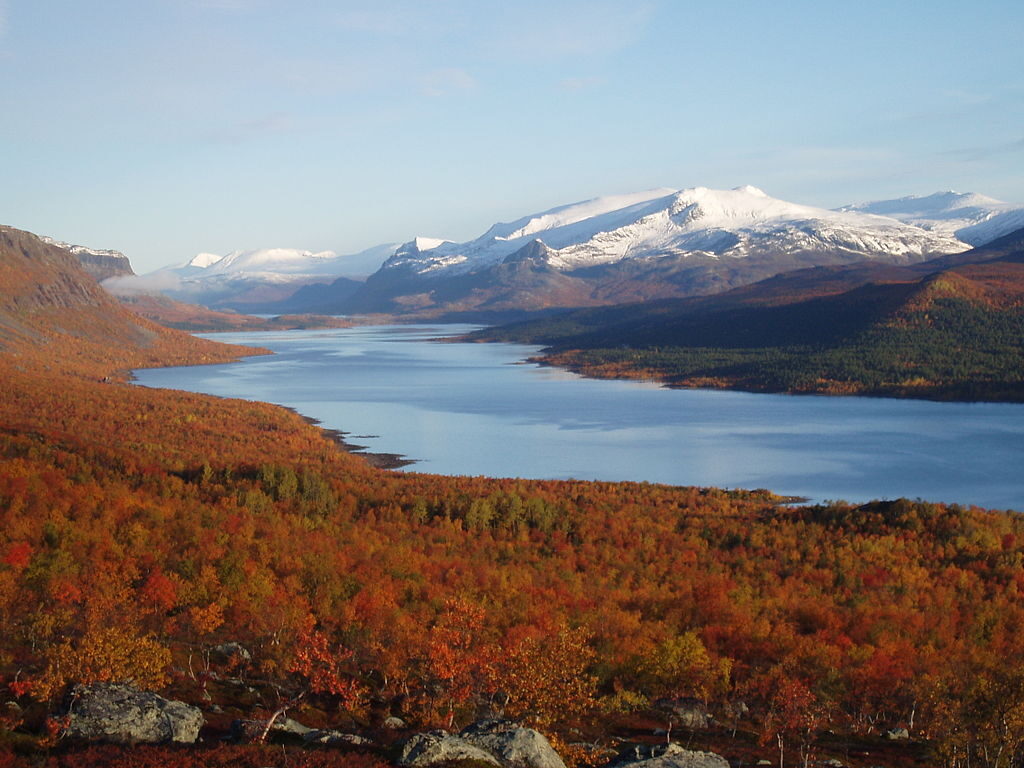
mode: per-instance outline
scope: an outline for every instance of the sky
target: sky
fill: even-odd
[[[284,247],[351,253],[381,243],[430,236],[462,241],[481,235],[491,224],[595,196],[656,188],[758,186],[774,197],[824,207],[952,189],[1024,204],[1024,4],[1018,0],[846,0],[701,0],[334,0],[0,0],[0,222],[85,246],[123,250],[139,273],[186,261],[199,252]]]

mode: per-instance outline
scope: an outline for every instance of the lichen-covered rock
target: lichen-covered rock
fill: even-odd
[[[729,763],[725,758],[715,753],[689,750],[675,744],[653,746],[635,745],[621,754],[614,762],[615,766],[629,766],[629,768],[729,768]]]
[[[459,735],[468,742],[494,755],[508,768],[565,768],[564,762],[551,746],[545,736],[537,731],[506,720],[489,719],[480,721],[468,726]]]
[[[501,766],[500,762],[491,754],[461,738],[442,731],[415,734],[404,743],[397,761],[398,765],[419,768],[454,761],[475,761],[486,765]]]
[[[104,683],[77,685],[73,690],[68,710],[69,720],[66,735],[71,738],[125,744],[174,742],[181,743],[194,743],[204,722],[202,712],[197,708],[181,702],[166,699],[154,693],[140,690],[128,684]]]
[[[406,728],[407,726],[406,722],[401,718],[396,716],[389,716],[383,721],[382,726],[383,728],[391,730],[401,730]]]

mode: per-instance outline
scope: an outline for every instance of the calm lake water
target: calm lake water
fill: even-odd
[[[348,439],[376,452],[401,454],[417,461],[406,470],[448,474],[645,481],[731,488],[769,488],[781,494],[857,502],[899,496],[1024,511],[1024,405],[958,404],[888,399],[769,395],[716,391],[668,390],[646,383],[588,380],[562,371],[520,363],[538,349],[524,345],[432,343],[428,339],[465,332],[470,326],[439,326],[383,326],[336,330],[217,334],[210,339],[268,347],[276,353],[231,364],[136,371],[140,384],[279,403],[351,435]]]

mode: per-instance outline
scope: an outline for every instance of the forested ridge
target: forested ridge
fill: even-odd
[[[969,253],[948,258],[906,269],[860,265],[848,268],[804,270],[720,296],[572,312],[540,320],[487,329],[474,336],[482,340],[506,340],[549,345],[539,360],[596,377],[656,379],[677,387],[722,387],[767,392],[868,395],[952,400],[1023,401],[1024,390],[1024,248],[1021,235],[1006,239],[1005,247],[975,252],[978,262],[969,262]]]
[[[1017,515],[908,500],[789,508],[769,493],[639,484],[451,477],[384,472],[347,453],[294,413],[269,405],[133,387],[115,373],[143,365],[231,359],[240,352],[151,325],[113,304],[55,251],[38,249],[31,236],[3,230],[0,265],[3,286],[0,433],[0,765],[377,765],[390,758],[379,724],[395,714],[416,728],[464,726],[483,711],[498,711],[547,731],[570,763],[601,765],[620,739],[655,741],[652,728],[669,724],[658,699],[697,698],[718,718],[710,731],[674,730],[673,736],[750,764],[757,759],[840,758],[846,765],[1020,765],[1024,755],[1024,677],[1018,663],[1024,648],[1024,523]],[[80,747],[61,739],[64,692],[76,682],[126,680],[200,706],[207,721],[205,743],[190,749]],[[385,746],[316,752],[216,745],[236,717],[265,718],[290,699],[296,719],[370,734]],[[232,642],[246,647],[252,659],[220,658],[214,650]],[[908,728],[912,741],[895,743],[881,737],[890,728]]]

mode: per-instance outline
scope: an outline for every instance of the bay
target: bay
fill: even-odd
[[[705,390],[670,390],[651,383],[589,380],[561,370],[522,363],[539,348],[512,344],[437,343],[430,340],[466,332],[471,326],[421,325],[342,329],[209,334],[219,341],[267,347],[276,353],[222,365],[138,370],[138,384],[278,403],[350,435],[348,439],[376,452],[401,454],[416,461],[406,471],[503,477],[626,480],[731,488],[763,488],[816,501],[842,499],[853,502],[902,497],[1024,511],[1024,406],[1015,404],[951,403],[872,398],[771,395]]]

